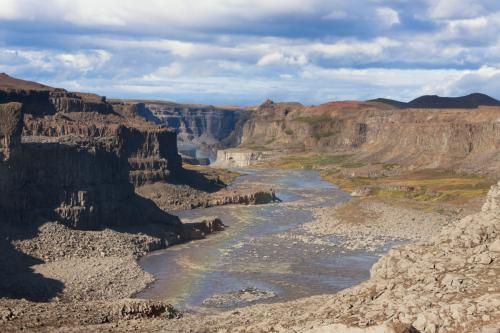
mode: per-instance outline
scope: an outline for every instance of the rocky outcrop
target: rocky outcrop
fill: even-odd
[[[137,193],[144,197],[152,200],[161,208],[166,211],[174,211],[228,205],[254,205],[271,203],[280,201],[273,190],[265,187],[239,187],[231,189],[227,188],[211,193],[184,186],[177,186],[161,182],[162,183],[147,184],[136,189]]]
[[[342,293],[332,302],[324,307],[333,309],[335,303],[357,304],[341,314],[335,321],[355,323],[362,328],[383,322],[390,324],[398,323],[419,332],[429,333],[440,332],[484,332],[483,328],[499,328],[500,320],[500,291],[496,275],[500,269],[499,235],[500,229],[500,182],[490,190],[480,213],[465,217],[457,223],[444,228],[441,233],[428,242],[393,249],[376,264],[372,267],[370,280],[366,283]],[[344,332],[344,330],[336,330],[330,329],[329,332]],[[310,332],[322,332],[319,328]]]
[[[216,167],[226,168],[229,167],[246,167],[251,166],[270,158],[271,154],[264,152],[247,150],[235,149],[228,149],[224,150],[217,150],[217,157],[216,161],[213,165]]]
[[[61,89],[56,89],[49,94],[49,99],[56,112],[64,113],[77,112],[96,112],[106,114],[112,113],[113,111],[112,106],[106,102],[106,98],[105,97],[92,94],[72,93],[67,92]]]
[[[203,239],[207,235],[219,231],[223,231],[225,228],[225,226],[220,219],[216,218],[216,219],[209,221],[206,220],[201,222],[186,224],[184,226],[182,236],[183,239]]]

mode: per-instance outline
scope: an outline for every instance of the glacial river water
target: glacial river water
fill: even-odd
[[[205,239],[154,252],[140,260],[141,267],[155,276],[156,282],[136,297],[154,299],[167,299],[179,308],[189,311],[210,311],[232,308],[257,302],[278,302],[318,294],[333,293],[368,279],[370,267],[378,260],[379,255],[360,251],[345,251],[336,237],[324,237],[310,241],[301,237],[300,225],[312,221],[312,208],[334,205],[350,199],[349,194],[341,191],[331,184],[321,180],[319,174],[313,171],[267,170],[242,170],[246,175],[238,178],[235,184],[264,184],[272,187],[283,202],[256,206],[227,206],[193,210],[177,213],[182,219],[195,221],[210,217],[220,217],[227,227],[225,231],[210,236]]]

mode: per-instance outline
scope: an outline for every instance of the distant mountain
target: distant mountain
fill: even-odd
[[[442,97],[434,95],[430,95],[419,97],[408,103],[408,107],[415,108],[476,108],[480,106],[500,106],[500,101],[497,100],[487,95],[479,93],[474,93],[469,95],[460,97]]]
[[[374,99],[367,101],[370,102],[375,102],[393,106],[399,108],[405,108],[407,107],[407,103],[402,102],[395,100],[384,98],[376,98],[378,99]]]
[[[379,102],[399,108],[452,108],[459,108],[463,109],[476,108],[480,106],[500,106],[500,101],[497,100],[485,94],[478,93],[474,93],[469,95],[460,97],[442,97],[435,95],[427,95],[419,97],[407,103],[394,100],[381,98],[370,100],[370,102]]]
[[[14,90],[54,90],[54,88],[38,83],[30,81],[14,78],[10,76],[5,73],[0,73],[0,90],[8,90],[6,89]]]

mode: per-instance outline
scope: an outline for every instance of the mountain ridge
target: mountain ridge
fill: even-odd
[[[434,108],[439,109],[458,108],[465,109],[477,108],[481,106],[500,106],[500,101],[488,95],[481,93],[472,93],[468,95],[455,97],[444,97],[436,95],[424,95],[416,98],[407,103],[396,100],[384,98],[379,98],[370,100],[367,102],[377,102],[393,106],[399,108],[409,108],[432,109]]]

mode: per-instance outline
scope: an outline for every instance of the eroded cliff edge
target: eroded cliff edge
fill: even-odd
[[[9,103],[1,105],[2,145],[0,213],[2,222],[35,223],[41,219],[55,220],[77,228],[90,229],[110,225],[157,222],[175,225],[180,223],[179,219],[162,211],[151,202],[134,194],[134,186],[153,181],[165,180],[181,170],[181,159],[177,152],[175,131],[148,124],[139,118],[133,119],[122,116],[106,102],[105,98],[93,95],[69,93],[65,91],[10,78],[24,89],[0,89],[0,101]]]

